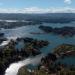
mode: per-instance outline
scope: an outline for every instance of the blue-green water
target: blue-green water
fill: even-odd
[[[75,36],[71,37],[63,37],[59,35],[55,35],[51,33],[49,34],[30,34],[31,32],[36,33],[40,32],[43,33],[43,31],[38,28],[40,26],[38,25],[34,25],[36,26],[31,25],[30,27],[29,25],[27,26],[19,27],[15,29],[7,29],[1,30],[5,33],[5,37],[9,38],[14,37],[30,37],[31,39],[31,37],[35,39],[42,40],[47,40],[51,43],[46,47],[42,48],[41,51],[43,54],[46,54],[50,52],[53,52],[53,49],[60,45],[64,43],[67,44],[71,44],[75,45]],[[74,27],[73,26],[75,27],[75,22],[71,22],[73,23],[69,23],[61,24],[60,23],[54,24],[56,23],[52,23],[46,24],[48,23],[44,23],[42,24],[47,26],[48,24],[48,26],[57,27],[70,26]],[[23,47],[23,43],[22,42],[20,43],[16,46],[16,48],[21,49]],[[73,60],[74,60],[74,59],[73,58]],[[71,60],[70,59],[70,61],[71,61]]]
[[[66,57],[63,59],[59,59],[58,61],[64,64],[67,64],[69,66],[74,65],[75,67],[75,56],[69,56],[71,57]]]
[[[9,38],[8,39],[16,37],[30,37],[40,40],[48,40],[50,43],[48,46],[41,49],[42,54],[46,54],[45,55],[48,53],[53,52],[54,48],[55,48],[60,45],[64,43],[67,44],[71,44],[75,45],[75,36],[71,37],[62,37],[58,35],[50,34],[29,34],[32,32],[37,32],[35,33],[40,32],[44,32],[37,27],[40,25],[32,26],[34,25],[30,26],[25,26],[14,29],[5,29],[1,31],[5,33],[5,37]],[[39,61],[41,61],[39,60],[43,57],[40,55],[32,58],[30,57],[24,60],[17,63],[14,63],[9,66],[10,67],[6,69],[5,74],[6,75],[17,75],[18,69],[21,67],[30,63],[31,64],[35,64]],[[64,59],[60,59],[59,61],[63,62],[61,63],[65,63],[71,65],[73,65],[71,64],[75,65],[75,57],[67,57]],[[59,24],[61,23],[57,24],[51,24],[53,23],[49,24],[44,23],[44,25],[52,26],[53,27],[57,27],[70,26],[74,26],[75,28],[75,23],[73,22],[74,23],[64,24]],[[16,47],[16,48],[20,48],[19,49],[23,47],[23,43],[19,43]]]

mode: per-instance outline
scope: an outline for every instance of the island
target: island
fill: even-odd
[[[67,44],[63,44],[59,46],[54,49],[54,53],[57,55],[62,56],[75,56],[75,45]]]
[[[65,26],[60,28],[58,27],[53,28],[49,26],[45,26],[42,25],[38,27],[46,33],[51,33],[64,36],[74,36],[75,35],[74,31],[75,33],[75,27],[73,27]]]

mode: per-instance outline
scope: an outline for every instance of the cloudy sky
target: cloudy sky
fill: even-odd
[[[45,13],[49,12],[53,13],[58,12],[71,12],[75,13],[75,0],[0,0],[0,13],[3,13],[1,12],[6,13]]]

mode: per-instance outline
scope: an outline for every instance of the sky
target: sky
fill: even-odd
[[[64,12],[70,12],[75,13],[75,0],[0,0],[0,13],[52,13],[61,12],[59,13]]]

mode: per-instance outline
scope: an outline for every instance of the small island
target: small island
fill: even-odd
[[[40,29],[47,33],[51,33],[60,35],[65,36],[74,36],[75,35],[74,31],[75,33],[75,27],[67,27],[67,26],[59,28],[57,27],[58,28],[53,28],[49,26],[44,26],[43,25],[39,26]]]
[[[73,55],[71,56],[75,56],[75,45],[65,44],[63,44],[54,49],[54,53],[60,56],[64,55],[68,56]]]

